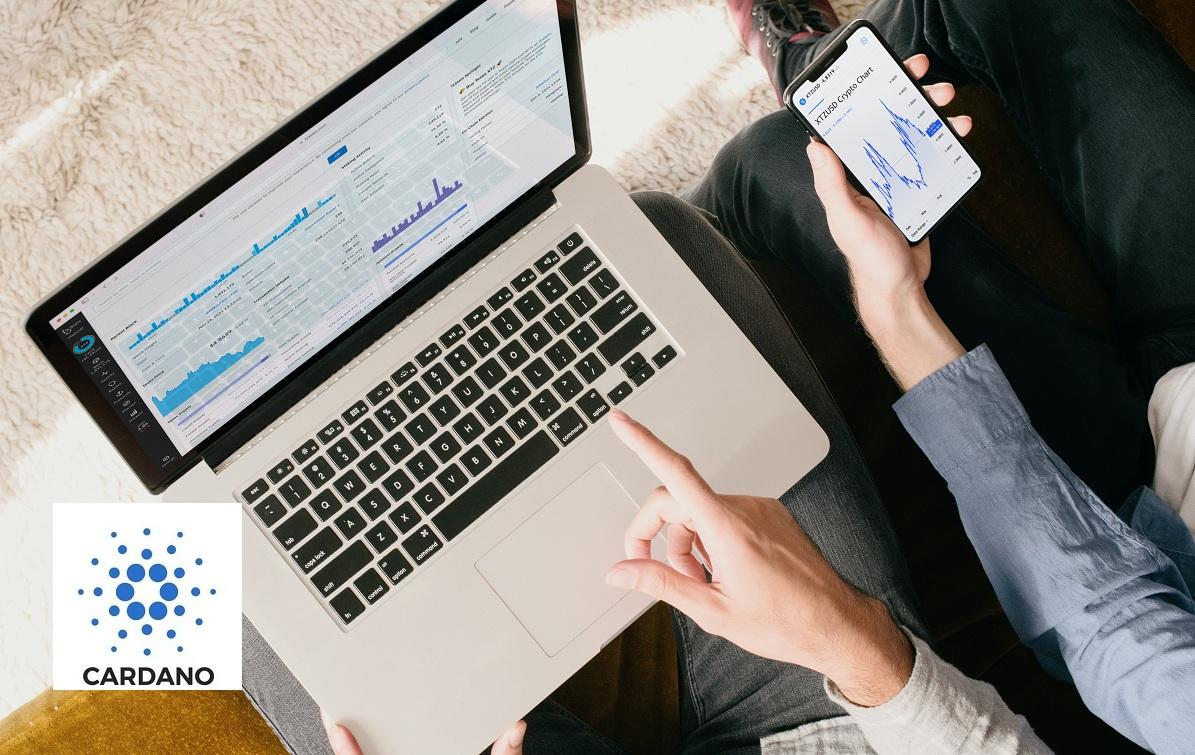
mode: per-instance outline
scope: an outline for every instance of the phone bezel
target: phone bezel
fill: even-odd
[[[963,139],[954,128],[947,115],[926,96],[920,85],[912,79],[901,60],[878,29],[866,19],[857,19],[841,29],[827,49],[822,52],[788,84],[782,96],[785,108],[796,117],[813,139],[828,145],[811,122],[798,109],[793,102],[796,90],[806,81],[821,76],[828,67],[847,50],[847,40],[860,29],[867,29],[872,32],[885,51],[897,64],[901,72],[922,99],[939,117],[944,125],[955,136],[963,150],[979,170],[979,176],[954,204],[918,236],[912,238],[897,226],[910,245],[920,243],[936,229],[956,210],[978,185],[983,176],[983,170],[975,156],[967,147]],[[844,161],[843,165],[849,179],[859,191],[878,203],[875,198]]]

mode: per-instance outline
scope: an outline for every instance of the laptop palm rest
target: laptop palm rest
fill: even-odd
[[[626,529],[638,508],[604,463],[598,463],[541,508],[475,564],[483,577],[548,656],[554,656],[627,594],[625,590],[608,587],[603,578],[612,565],[625,557],[623,540]]]

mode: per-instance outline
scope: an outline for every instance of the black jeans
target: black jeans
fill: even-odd
[[[1195,75],[1127,0],[879,0],[864,12],[903,58],[923,51],[932,58],[931,75],[957,84],[975,81],[995,91],[1019,128],[1114,299],[1115,334],[1111,339],[1056,305],[960,210],[932,234],[933,269],[925,287],[934,306],[966,347],[989,344],[1041,434],[1060,456],[1113,507],[1152,475],[1153,451],[1146,419],[1148,397],[1156,380],[1170,368],[1195,359],[1195,218],[1191,197],[1195,174]],[[804,152],[808,138],[792,116],[780,111],[750,126],[725,147],[691,200],[718,216],[721,227],[747,256],[784,259],[813,275],[844,317],[856,319],[845,264],[829,233]],[[792,78],[833,37],[815,43],[790,45],[782,68]]]

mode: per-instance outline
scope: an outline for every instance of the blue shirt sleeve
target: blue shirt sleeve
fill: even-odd
[[[958,504],[962,521],[1007,615],[1019,635],[1044,661],[1055,659],[1093,712],[1137,743],[1159,752],[1187,751],[1195,738],[1195,602],[1177,566],[1153,544],[1122,521],[1043,443],[987,347],[982,346],[931,375],[908,392],[894,406],[903,424],[947,483]]]

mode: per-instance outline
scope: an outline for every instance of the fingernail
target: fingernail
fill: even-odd
[[[624,589],[632,589],[634,580],[632,573],[624,568],[616,567],[608,572],[605,577],[605,581],[608,586]]]
[[[616,419],[623,422],[628,422],[632,421],[629,415],[617,408],[613,408],[610,413],[611,419]]]
[[[509,746],[513,749],[521,748],[524,739],[525,731],[525,725],[516,725],[514,729],[508,735],[507,739]]]
[[[816,143],[811,139],[810,143],[807,148],[807,154],[813,168],[821,168],[825,163],[825,157],[824,153]]]
[[[336,744],[340,737],[340,731],[338,726],[321,708],[320,713],[321,719],[330,743]]]

